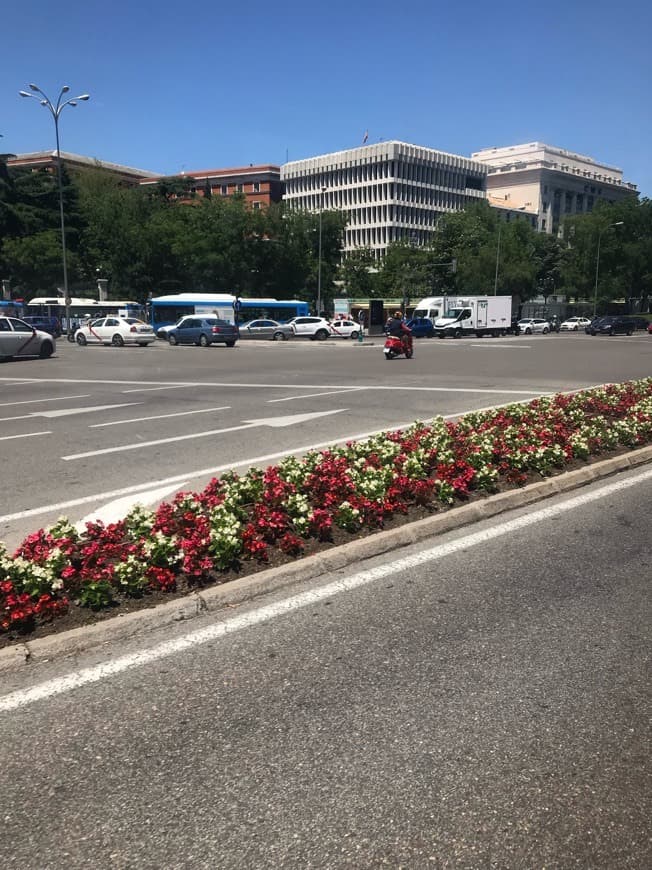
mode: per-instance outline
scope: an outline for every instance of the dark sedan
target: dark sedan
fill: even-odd
[[[228,321],[213,317],[186,317],[166,332],[170,345],[187,344],[192,344],[206,347],[215,343],[224,343],[228,347],[234,347],[239,336],[238,327]]]
[[[609,335],[624,334],[630,336],[633,334],[635,326],[630,318],[615,316],[607,316],[593,320],[590,325],[586,327],[586,332],[591,335]]]

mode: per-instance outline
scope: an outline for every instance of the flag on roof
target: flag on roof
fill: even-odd
[[[362,144],[364,144],[367,142],[368,138],[368,130],[366,130],[363,137]]]

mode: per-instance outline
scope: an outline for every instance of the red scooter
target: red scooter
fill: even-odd
[[[384,346],[384,353],[386,360],[390,360],[398,356],[405,355],[406,359],[411,359],[413,355],[413,342],[412,335],[406,334],[404,342],[400,337],[390,334],[386,334],[386,340]]]

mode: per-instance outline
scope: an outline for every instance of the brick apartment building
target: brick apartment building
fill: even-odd
[[[139,183],[143,186],[155,184],[170,178],[185,177],[192,181],[189,190],[190,195],[205,196],[231,196],[242,193],[249,207],[255,210],[280,202],[282,197],[282,190],[280,178],[280,167],[273,165],[250,165],[246,167],[226,169],[215,169],[180,173],[178,176],[159,176],[143,178]]]

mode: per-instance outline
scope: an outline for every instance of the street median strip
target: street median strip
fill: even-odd
[[[320,576],[364,559],[553,495],[652,459],[652,378],[463,415],[458,421],[436,420],[298,457],[291,456],[265,470],[251,469],[241,476],[231,472],[213,480],[201,493],[182,493],[152,511],[136,505],[123,520],[107,525],[91,521],[81,533],[65,519],[26,538],[13,556],[0,549],[0,641],[4,640],[0,668],[70,653],[241,601],[282,586]],[[190,594],[154,607],[168,592],[178,596],[185,591]],[[147,607],[124,614],[125,607]],[[107,611],[118,615],[98,621]]]

